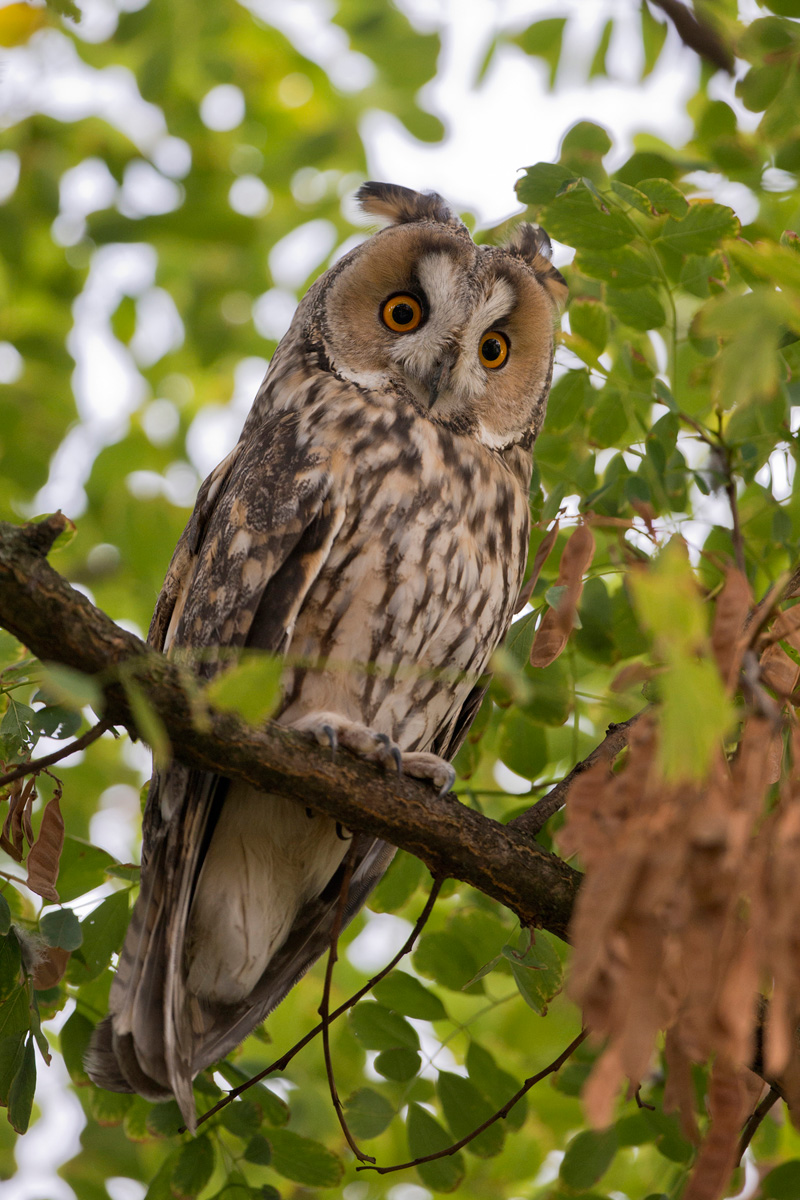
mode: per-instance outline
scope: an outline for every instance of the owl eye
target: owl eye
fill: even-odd
[[[417,328],[422,321],[423,315],[422,307],[419,301],[415,296],[405,293],[401,293],[393,296],[384,302],[381,308],[381,319],[388,328],[396,332],[409,332]]]
[[[479,360],[486,368],[495,369],[501,367],[506,361],[510,348],[508,338],[501,331],[490,330],[481,337],[479,348]]]

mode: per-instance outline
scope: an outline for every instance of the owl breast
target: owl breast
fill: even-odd
[[[333,414],[309,413],[308,422],[328,445],[335,445],[332,503],[340,509],[341,526],[327,560],[305,599],[288,648],[284,708],[280,721],[290,724],[309,712],[332,710],[390,736],[404,750],[425,750],[457,714],[509,623],[524,570],[529,526],[526,479],[517,478],[500,457],[472,440],[420,418],[408,405],[370,405],[361,398]]]

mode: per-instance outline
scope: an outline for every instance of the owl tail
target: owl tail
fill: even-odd
[[[343,868],[339,867],[316,895],[301,906],[285,938],[248,994],[235,1004],[200,999],[186,989],[186,945],[191,903],[213,829],[228,786],[223,779],[173,765],[157,783],[158,809],[166,818],[149,841],[153,848],[143,871],[142,885],[127,934],[109,1000],[110,1014],[96,1029],[86,1055],[86,1070],[94,1083],[111,1091],[136,1092],[155,1102],[175,1097],[188,1129],[197,1128],[192,1082],[198,1071],[222,1059],[261,1023],[328,947],[340,892]],[[378,840],[364,839],[354,867],[345,912],[345,923],[356,914],[390,862],[395,849]],[[179,808],[170,819],[171,799],[183,789]],[[283,896],[273,897],[275,905],[286,904]]]

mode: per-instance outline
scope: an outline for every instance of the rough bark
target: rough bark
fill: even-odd
[[[57,662],[95,678],[105,696],[102,717],[136,732],[136,722],[127,699],[125,681],[134,681],[145,694],[168,735],[174,756],[188,765],[219,773],[285,796],[337,818],[348,827],[377,835],[420,858],[435,875],[460,879],[510,908],[525,925],[543,927],[565,939],[581,874],[541,848],[523,828],[502,825],[464,806],[454,795],[439,798],[429,784],[390,775],[342,750],[335,756],[296,733],[269,722],[257,730],[231,714],[211,711],[201,702],[195,679],[113,622],[51,567],[44,556],[68,522],[58,513],[37,525],[14,526],[0,522],[0,623],[43,662]]]

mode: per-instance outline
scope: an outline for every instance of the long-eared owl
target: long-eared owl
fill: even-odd
[[[554,317],[567,288],[549,259],[550,243],[541,229],[522,223],[506,246],[478,246],[439,196],[368,182],[358,194],[363,209],[390,224],[337,261],[307,292],[272,360],[236,446],[203,483],[194,511],[175,552],[152,622],[149,643],[210,677],[244,646],[284,657],[280,722],[335,748],[337,744],[448,789],[455,777],[450,763],[482,699],[481,676],[509,626],[526,564],[532,447],[542,423],[552,371]],[[193,1077],[232,1049],[276,1006],[329,943],[347,845],[334,820],[275,795],[173,762],[153,777],[145,813],[142,883],[110,996],[110,1014],[98,1028],[86,1060],[91,1078],[103,1086],[161,1100],[174,1094],[190,1127],[194,1125]],[[346,918],[356,913],[392,858],[390,845],[361,839],[347,899]]]

